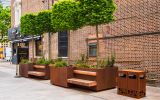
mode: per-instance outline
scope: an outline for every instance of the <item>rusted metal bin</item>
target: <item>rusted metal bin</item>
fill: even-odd
[[[146,81],[145,72],[144,71],[130,70],[128,72],[128,96],[136,98],[141,98],[146,96]]]
[[[117,93],[121,95],[126,95],[128,91],[127,86],[127,78],[128,72],[126,71],[118,71],[118,75],[117,84],[118,89]]]
[[[118,76],[118,94],[127,96],[136,98],[138,99],[146,96],[146,78],[145,73],[144,71],[132,70],[124,70],[117,72],[119,73]]]

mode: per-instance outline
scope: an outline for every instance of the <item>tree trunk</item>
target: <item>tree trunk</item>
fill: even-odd
[[[32,61],[34,61],[34,36],[32,34]]]
[[[70,30],[68,30],[68,52],[67,50],[68,54],[67,52],[68,60],[68,65],[70,65]]]
[[[97,50],[96,54],[97,52],[96,56],[97,64],[97,69],[99,66],[99,40],[98,29],[98,25],[96,25],[96,34],[97,46]]]
[[[49,31],[48,33],[48,58],[50,61],[51,57],[51,35]]]

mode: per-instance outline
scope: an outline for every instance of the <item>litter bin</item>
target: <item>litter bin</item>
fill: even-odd
[[[127,71],[118,71],[118,76],[117,85],[118,89],[117,93],[121,95],[126,95],[128,90],[127,89],[127,73],[128,75]]]
[[[141,98],[146,96],[146,76],[144,71],[132,70],[121,70],[123,71],[119,71],[118,74],[118,88],[117,92],[118,94],[127,96],[137,98]]]

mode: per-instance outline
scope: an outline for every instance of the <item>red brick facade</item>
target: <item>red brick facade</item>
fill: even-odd
[[[117,5],[117,10],[115,14],[116,18],[116,19],[113,23],[106,25],[100,25],[99,28],[100,38],[101,36],[100,43],[100,58],[104,58],[110,56],[112,52],[116,54],[116,61],[117,65],[121,68],[138,69],[147,69],[149,72],[148,77],[153,78],[160,79],[160,5],[160,0],[115,0]],[[78,59],[79,59],[81,54],[88,54],[88,43],[92,43],[97,41],[95,39],[94,41],[95,33],[95,27],[88,26],[77,30],[73,31],[70,32],[69,37],[69,53],[68,57],[69,57],[71,61]],[[47,8],[46,4],[42,3],[42,0],[22,0],[22,15],[33,12],[38,12]],[[51,58],[54,59],[58,57],[58,35],[59,34],[55,33],[51,36]],[[48,54],[48,38],[47,34],[44,34],[43,43],[43,53],[46,58],[47,58]],[[52,2],[52,1],[53,0],[50,0],[50,6]],[[141,34],[142,35],[137,35],[137,34]],[[13,24],[14,20],[12,20]]]

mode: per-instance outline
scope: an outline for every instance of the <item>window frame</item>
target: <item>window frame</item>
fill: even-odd
[[[39,42],[40,43],[39,47],[41,45],[42,47],[42,42],[40,38],[39,40],[35,40],[35,56],[42,56],[42,55],[43,50],[42,49],[37,51],[38,47],[37,43]],[[42,51],[39,53],[37,52]]]
[[[67,31],[60,32],[58,32],[58,57],[64,58],[68,57],[68,31],[66,30]],[[61,52],[66,52],[62,54]],[[65,32],[65,34],[63,33]]]
[[[97,43],[89,43],[88,46],[88,53],[89,57],[97,57]],[[96,50],[96,54],[92,55],[94,54],[90,52],[95,52],[91,50]]]

